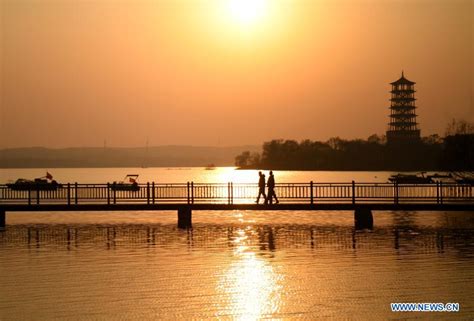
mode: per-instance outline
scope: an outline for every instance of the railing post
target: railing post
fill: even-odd
[[[192,180],[191,185],[191,203],[194,204],[194,183]]]
[[[38,184],[36,187],[36,204],[39,205],[40,203],[40,190]]]
[[[355,182],[353,179],[352,184],[352,204],[355,204],[356,201],[355,196]]]
[[[440,204],[443,204],[443,183],[444,182],[440,181],[439,188],[440,192],[439,193],[439,200]]]
[[[78,202],[78,184],[79,183],[75,182],[75,203],[77,206]]]
[[[394,184],[394,204],[398,205],[399,201],[398,196],[398,182],[395,181]]]
[[[190,204],[190,182],[187,182],[187,203]]]
[[[228,205],[232,204],[231,203],[230,199],[231,197],[230,183],[229,181],[227,186],[228,188]]]
[[[155,204],[155,184],[156,183],[152,182],[152,204]]]
[[[313,181],[310,181],[310,204],[314,204],[313,186]]]
[[[150,204],[150,184],[151,183],[147,182],[147,204]]]
[[[437,204],[440,204],[440,182],[436,182],[436,200]]]
[[[31,189],[28,189],[28,205],[31,205]]]
[[[6,224],[6,211],[2,209],[0,209],[0,228],[5,228]]]
[[[116,184],[114,181],[113,185],[114,189],[113,187],[113,204],[116,204],[116,190],[115,186],[116,188]]]
[[[67,205],[71,205],[71,194],[70,187],[70,183],[68,183],[67,186]]]
[[[107,204],[110,205],[110,183],[107,183]]]
[[[231,204],[233,204],[233,182],[230,182],[230,188],[231,196],[230,201],[231,199]]]

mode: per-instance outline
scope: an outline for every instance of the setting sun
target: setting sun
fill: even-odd
[[[228,9],[233,20],[238,23],[242,25],[252,25],[256,23],[260,20],[267,14],[268,10],[268,0],[228,0],[227,5]]]

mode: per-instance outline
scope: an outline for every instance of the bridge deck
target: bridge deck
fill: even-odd
[[[350,210],[362,207],[378,210],[472,210],[474,205],[474,186],[463,184],[412,184],[372,183],[287,183],[277,184],[275,190],[281,204],[265,205],[254,204],[259,189],[257,184],[209,183],[159,184],[153,182],[139,185],[133,190],[122,190],[113,184],[65,184],[58,188],[50,189],[40,186],[19,189],[11,186],[0,185],[0,210],[9,211],[100,211],[123,210],[174,210],[185,207],[195,210]]]
[[[304,183],[278,184],[275,189],[281,204],[255,205],[255,199],[258,194],[258,184],[196,184],[192,182],[184,184],[161,184],[149,183],[136,186],[126,186],[126,190],[121,190],[123,186],[107,184],[68,184],[60,187],[42,186],[25,187],[0,185],[0,229],[6,226],[6,212],[17,211],[109,211],[178,210],[178,228],[188,228],[192,226],[192,210],[296,210],[300,211],[335,210],[354,210],[354,220],[356,229],[373,228],[372,210],[413,211],[474,211],[474,186],[458,184],[409,184],[403,185],[383,183]]]
[[[353,204],[349,203],[345,204],[330,203],[324,204],[275,204],[271,205],[245,204],[195,204],[169,203],[167,204],[78,204],[69,205],[65,204],[44,204],[38,205],[16,204],[4,204],[0,205],[0,210],[7,212],[27,212],[50,211],[165,211],[178,210],[182,208],[187,208],[192,210],[219,211],[230,210],[277,211],[349,211],[361,208],[367,208],[372,210],[387,211],[474,211],[474,203],[468,204],[461,204],[457,203],[447,204],[426,204],[422,203],[410,204],[362,203]]]

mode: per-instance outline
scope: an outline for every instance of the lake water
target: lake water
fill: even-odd
[[[313,212],[203,211],[193,213],[193,230],[176,229],[176,212],[117,212],[7,213],[7,229],[0,233],[0,320],[148,320],[231,319],[246,320],[269,319],[349,319],[353,320],[474,319],[474,212],[374,212],[374,229],[370,231],[354,231],[352,212]],[[256,171],[237,171],[231,168],[220,168],[210,171],[199,168],[172,168],[116,169],[48,169],[59,182],[99,183],[118,180],[127,174],[140,174],[140,182],[256,182]],[[275,172],[277,182],[358,182],[385,182],[391,172]],[[460,302],[460,313],[393,313],[390,309],[390,302]],[[9,169],[0,171],[0,181],[5,182],[19,177],[32,178],[44,175],[44,171],[35,169]]]

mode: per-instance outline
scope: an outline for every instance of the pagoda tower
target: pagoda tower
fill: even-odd
[[[405,144],[420,142],[420,131],[418,128],[418,124],[416,121],[415,107],[414,87],[415,83],[405,78],[402,70],[401,78],[396,81],[391,83],[392,87],[391,93],[390,120],[388,129],[386,133],[388,144]]]

